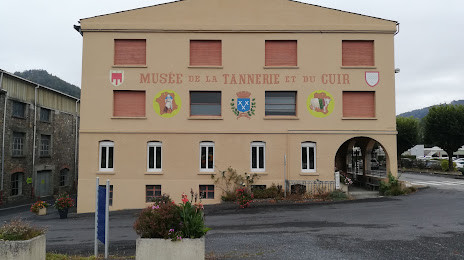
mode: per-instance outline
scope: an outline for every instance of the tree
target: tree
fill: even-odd
[[[438,106],[432,107],[427,115],[424,119],[424,136],[425,142],[438,146],[444,150],[448,154],[449,162],[448,167],[449,165],[448,172],[453,169],[452,157],[454,152],[458,150],[464,143],[464,105],[440,105]]]
[[[420,128],[418,120],[412,117],[397,117],[396,120],[397,129],[398,133],[397,138],[397,155],[399,162],[401,154],[417,144],[419,140],[419,134]]]

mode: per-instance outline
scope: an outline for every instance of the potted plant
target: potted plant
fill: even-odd
[[[14,219],[0,227],[0,259],[29,259],[33,260],[38,259],[46,260],[46,246],[45,229],[34,227],[20,219]]]
[[[47,209],[50,205],[46,202],[40,200],[33,204],[32,205],[30,210],[32,210],[30,211],[40,216],[41,215],[46,215]]]
[[[63,219],[67,218],[69,208],[74,206],[74,201],[67,193],[63,193],[59,195],[58,196],[55,201],[54,206],[58,211],[60,216],[60,219]]]
[[[205,259],[205,240],[204,236],[209,229],[204,226],[204,219],[203,206],[200,201],[199,203],[193,203],[193,191],[191,202],[184,193],[182,196],[182,203],[176,205],[172,200],[160,200],[142,211],[134,224],[134,228],[139,237],[136,243],[136,259],[152,259],[154,254],[159,259]]]

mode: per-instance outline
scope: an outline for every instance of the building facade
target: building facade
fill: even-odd
[[[78,212],[92,212],[95,206],[95,179],[110,180],[112,187],[112,210],[145,207],[153,196],[165,193],[178,200],[183,192],[188,193],[191,189],[202,194],[204,203],[220,203],[221,191],[210,178],[231,166],[239,173],[257,173],[260,177],[256,185],[281,184],[288,190],[295,184],[327,183],[334,184],[334,168],[359,177],[372,173],[370,164],[379,149],[385,157],[384,172],[397,173],[396,150],[394,39],[398,23],[387,20],[286,0],[185,0],[171,3],[82,19],[76,28],[83,36],[82,118],[80,132],[80,169],[78,197]]]
[[[2,142],[0,146],[1,159],[0,200],[0,205],[32,200],[38,197],[45,197],[64,192],[77,192],[77,166],[79,111],[79,99],[73,97],[14,75],[0,69],[0,124],[1,130],[0,134]]]

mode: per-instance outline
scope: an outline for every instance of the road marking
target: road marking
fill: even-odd
[[[450,186],[460,185],[464,185],[464,182],[457,182],[439,181],[411,181],[410,183],[414,185],[426,185],[441,186],[452,185]]]

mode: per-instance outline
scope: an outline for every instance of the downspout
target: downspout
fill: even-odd
[[[35,160],[36,154],[35,156],[36,150],[36,130],[37,125],[36,121],[37,115],[37,99],[39,86],[38,84],[35,88],[34,110],[34,115],[33,134],[33,143],[32,162],[32,166],[33,174],[32,172],[33,178],[33,184],[31,197],[35,197],[35,190],[37,182],[36,177],[37,179],[37,175],[35,167]]]
[[[77,163],[78,159],[78,122],[79,124],[78,118],[79,120],[78,111],[78,104],[80,101],[80,99],[79,98],[76,102],[75,113],[76,111],[75,118],[75,143],[74,162],[74,172],[75,170],[74,183],[78,178],[78,167]]]
[[[3,200],[4,180],[4,171],[5,151],[5,138],[6,118],[8,93],[6,90],[5,92],[4,108],[3,119],[2,139],[2,157],[1,161],[2,165],[1,172],[1,176],[0,195],[0,204],[3,204]],[[4,73],[2,72],[1,71],[0,80],[0,89],[2,89],[3,83],[3,77]]]

